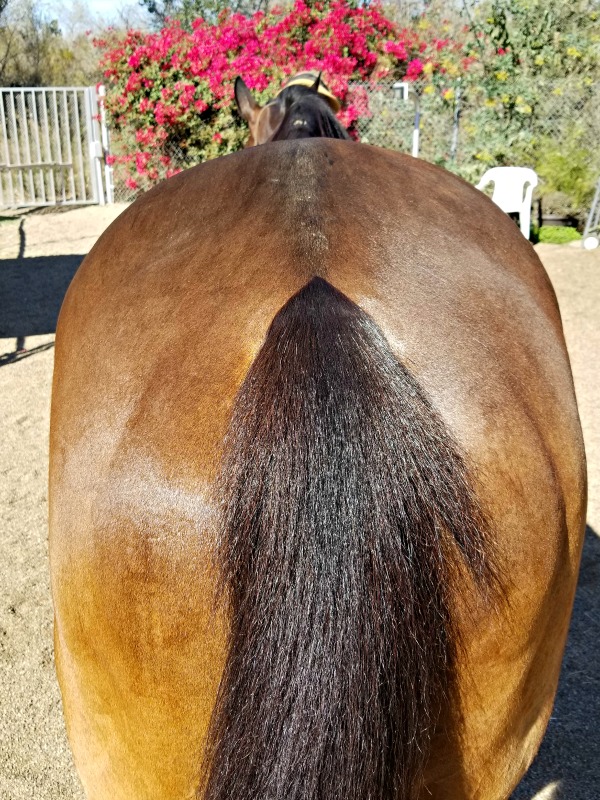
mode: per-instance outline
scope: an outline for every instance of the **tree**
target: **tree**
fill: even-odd
[[[46,85],[47,67],[49,54],[61,36],[56,20],[47,20],[34,0],[23,0],[18,3],[7,3],[2,12],[0,32],[0,82],[4,85]]]
[[[0,85],[8,86],[90,85],[99,81],[101,77],[97,53],[93,46],[89,31],[98,33],[110,24],[93,15],[83,2],[79,0],[60,10],[60,24],[54,14],[50,14],[40,0],[0,0]],[[122,31],[134,25],[142,29],[144,21],[139,5],[130,3],[117,12],[114,28]]]
[[[191,30],[192,22],[196,19],[201,18],[210,23],[216,22],[220,13],[226,10],[249,15],[257,11],[268,11],[273,4],[272,0],[140,0],[140,4],[145,7],[153,19],[154,27],[159,28],[163,27],[169,18],[179,20],[186,30]]]

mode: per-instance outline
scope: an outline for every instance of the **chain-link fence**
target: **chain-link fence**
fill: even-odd
[[[477,182],[485,170],[493,166],[526,166],[535,169],[541,179],[538,194],[548,212],[579,215],[588,208],[595,184],[600,174],[600,84],[572,78],[553,82],[538,82],[527,87],[501,83],[491,98],[489,89],[475,85],[465,86],[458,82],[443,93],[431,92],[426,84],[380,83],[372,87],[351,86],[362,113],[357,127],[360,141],[414,154],[417,140],[419,157],[454,171],[473,183]]]
[[[426,84],[391,81],[371,84],[351,84],[347,101],[355,105],[359,113],[356,132],[361,142],[409,153],[451,170],[475,184],[488,167],[499,165],[527,166],[536,170],[540,178],[538,195],[544,198],[545,209],[556,214],[584,214],[589,205],[595,184],[600,174],[600,89],[598,84],[574,79],[551,82],[538,82],[526,87],[499,81],[493,93],[486,87],[473,83],[465,85],[459,81],[441,92]],[[169,154],[178,168],[185,168],[194,164],[173,147]],[[115,200],[130,200],[136,195],[122,183],[115,186]]]

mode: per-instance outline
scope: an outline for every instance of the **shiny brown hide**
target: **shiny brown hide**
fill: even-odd
[[[90,800],[176,800],[193,797],[201,776],[203,746],[225,656],[226,612],[214,600],[215,501],[211,493],[233,400],[276,312],[315,275],[322,276],[372,316],[396,354],[423,386],[474,468],[481,502],[492,518],[507,599],[496,610],[471,602],[471,585],[456,586],[456,613],[463,640],[457,667],[457,699],[445,710],[430,758],[423,800],[502,800],[508,797],[536,753],[552,707],[575,588],[585,519],[585,459],[571,375],[555,295],[536,253],[511,220],[478,191],[447,172],[410,157],[344,141],[313,139],[270,144],[213,161],[174,177],[140,198],[110,226],[86,259],[67,294],[57,330],[51,430],[50,547],[57,665],[69,737],[80,776]]]

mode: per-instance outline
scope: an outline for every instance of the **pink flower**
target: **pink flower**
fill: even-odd
[[[420,59],[416,58],[411,61],[408,65],[406,72],[406,78],[409,80],[415,80],[423,71],[423,64]]]
[[[152,128],[148,128],[144,129],[140,129],[135,132],[135,138],[137,142],[147,147],[153,144],[155,136],[154,132]]]
[[[407,60],[407,50],[403,42],[399,42],[387,41],[384,45],[384,52],[394,56],[400,60]]]
[[[139,152],[135,154],[135,163],[136,169],[139,174],[144,174],[151,157],[151,154],[147,152]]]

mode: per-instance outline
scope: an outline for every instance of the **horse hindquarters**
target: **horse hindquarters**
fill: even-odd
[[[538,259],[513,224],[475,190],[442,170],[399,154],[341,141],[279,142],[208,163],[165,182],[129,208],[90,252],[65,300],[57,333],[51,433],[51,562],[60,680],[71,746],[90,800],[175,800],[193,797],[204,774],[208,796],[368,796],[413,795],[444,685],[453,687],[430,748],[422,796],[445,800],[499,800],[508,796],[536,752],[552,705],[575,585],[584,515],[584,464],[573,388],[555,300]],[[411,375],[394,359],[376,326],[354,305],[318,279],[288,301],[317,272],[369,309],[399,358],[406,359],[477,472],[477,495],[493,520],[493,541],[508,601],[493,611],[474,594],[474,582],[460,563],[479,565],[473,544],[489,551],[456,448]],[[211,495],[234,398],[274,316],[273,327],[237,401],[222,489],[229,498],[220,560],[231,603],[214,610],[214,499]],[[203,743],[212,717],[209,761],[203,761]],[[220,185],[227,207],[214,201],[213,186]],[[229,650],[217,711],[212,712]]]
[[[223,537],[219,555],[232,619],[228,654],[209,738],[205,799],[265,797],[293,800],[321,797],[367,798],[416,798],[419,793],[429,740],[451,673],[457,635],[449,610],[450,572],[460,574],[459,561],[483,583],[491,578],[483,520],[469,485],[467,470],[451,438],[411,374],[395,359],[374,321],[322,279],[314,279],[279,311],[237,397],[226,446],[222,485],[225,502]]]

